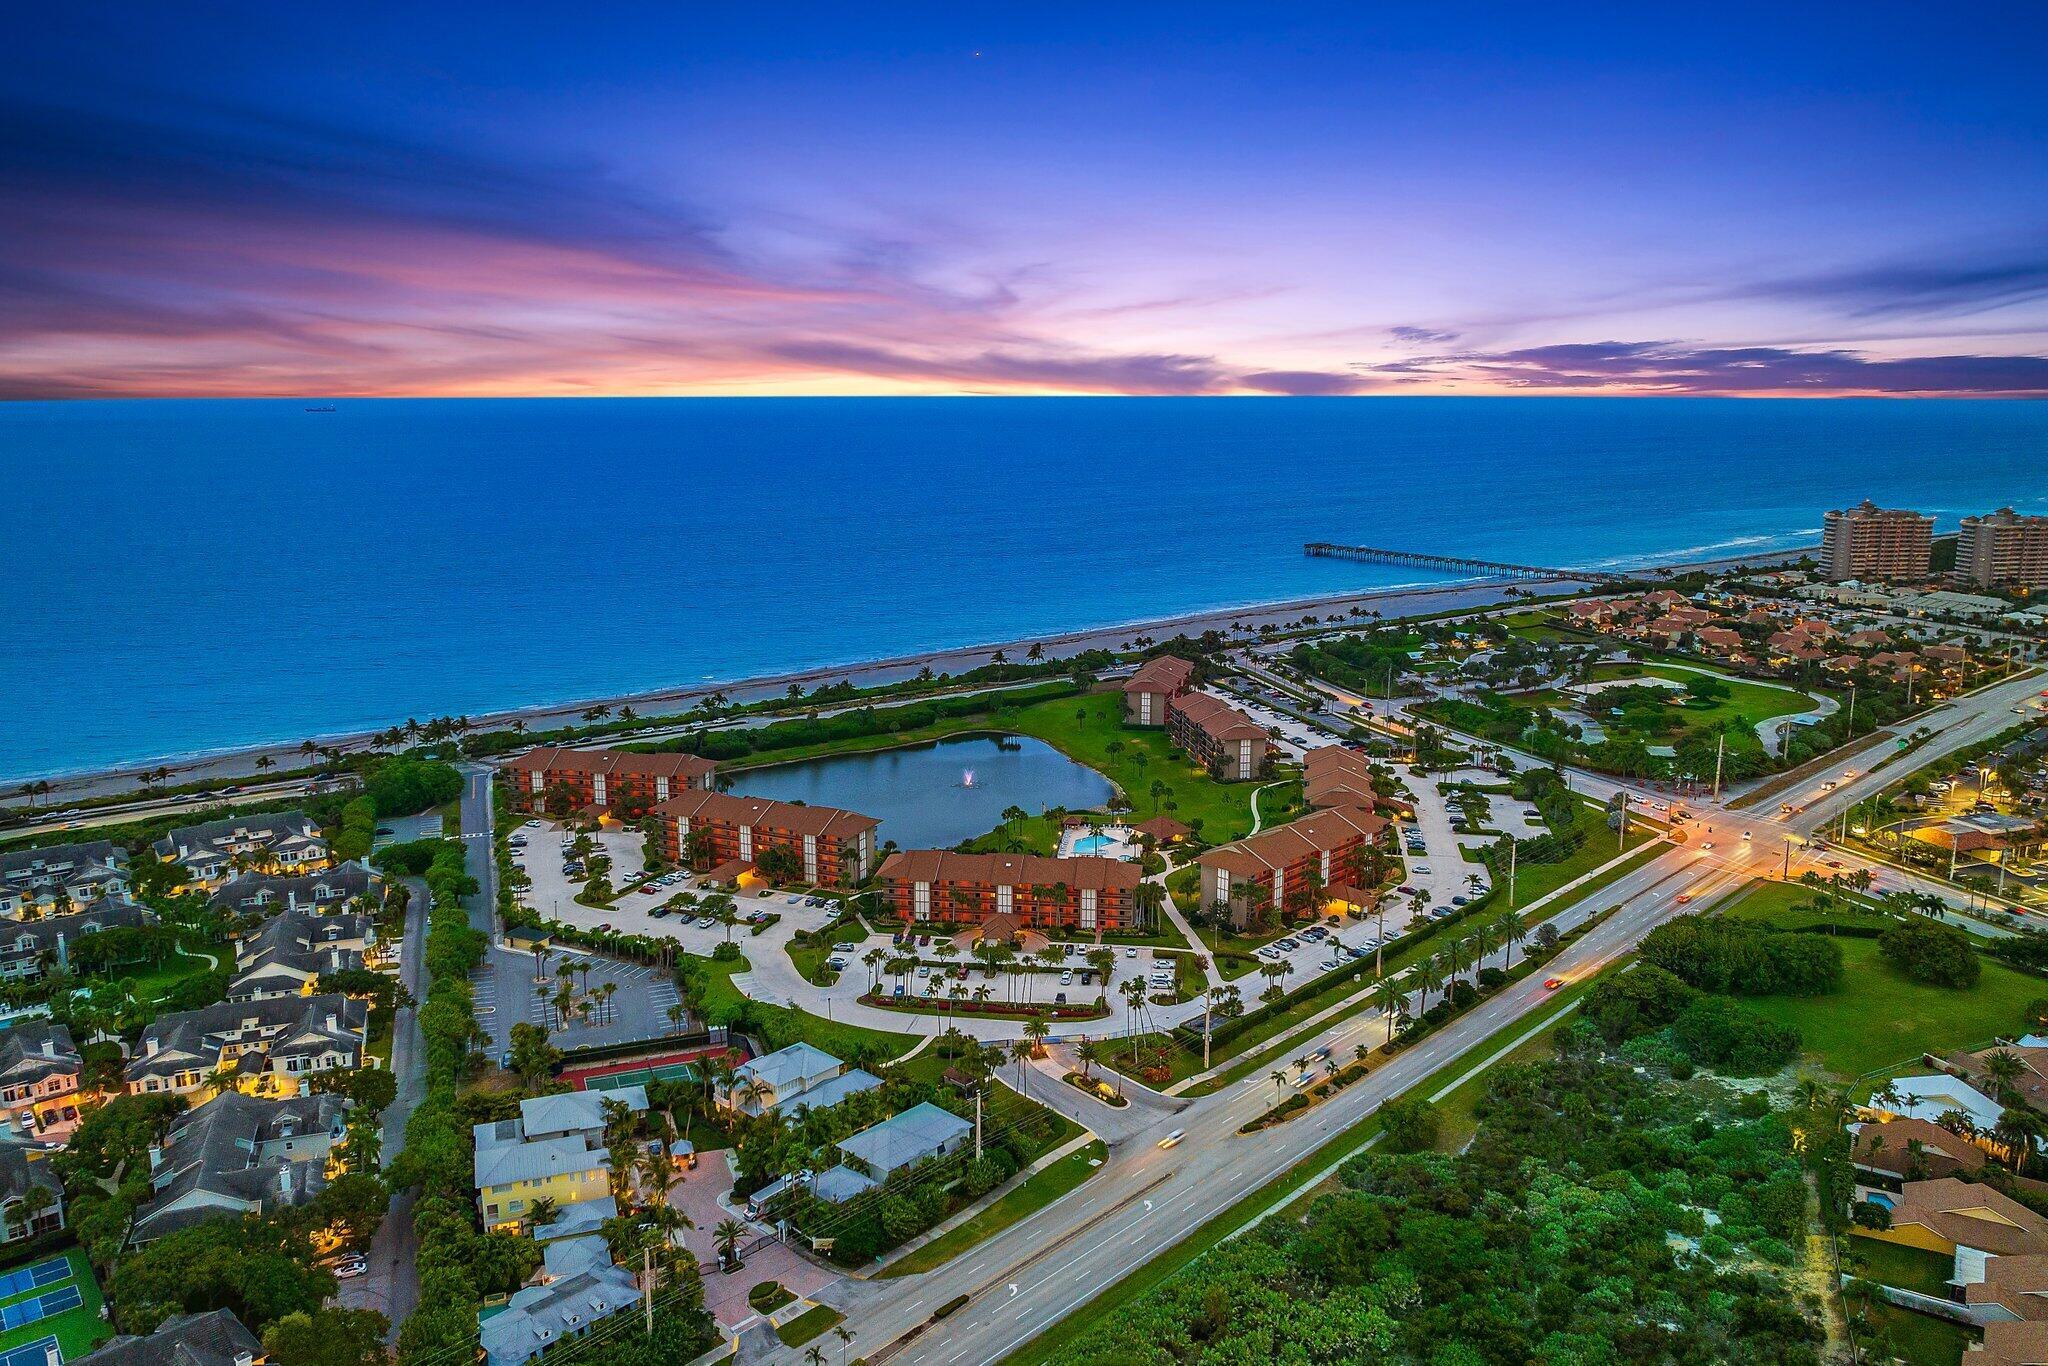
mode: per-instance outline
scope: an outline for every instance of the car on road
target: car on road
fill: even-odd
[[[1741,837],[1744,842],[1750,842],[1752,839],[1752,832],[1748,831],[1744,831]]]
[[[1714,842],[1710,840],[1706,840],[1701,843],[1699,847],[1701,851],[1711,851],[1714,847]]]
[[[335,1263],[330,1269],[335,1278],[343,1280],[355,1278],[366,1274],[368,1267],[367,1259],[358,1256]]]
[[[1182,1129],[1175,1129],[1158,1142],[1157,1146],[1162,1149],[1168,1149],[1178,1145],[1183,1139],[1186,1132]]]
[[[1564,979],[1560,977],[1550,977],[1545,980],[1544,984],[1545,990],[1555,990],[1563,985]]]
[[[1692,893],[1688,891],[1679,893],[1675,898],[1676,904],[1681,905],[1688,904],[1692,899]]]

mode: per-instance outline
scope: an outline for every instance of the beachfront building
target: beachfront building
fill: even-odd
[[[202,889],[216,888],[238,872],[251,871],[297,875],[321,870],[332,865],[331,851],[315,823],[303,811],[236,815],[197,825],[174,828],[154,846],[158,858],[183,866],[193,885]]]
[[[2008,507],[1980,516],[1964,517],[1960,525],[1954,574],[1957,578],[1979,587],[2031,587],[2048,585],[2048,516],[2018,514]]]
[[[73,970],[73,951],[83,937],[114,930],[143,928],[157,923],[157,917],[136,903],[108,897],[72,914],[0,926],[0,981],[22,981],[43,977],[50,969]],[[128,961],[141,961],[144,956],[139,946]]]
[[[1219,781],[1249,781],[1264,774],[1272,739],[1266,729],[1220,699],[1205,693],[1191,692],[1173,699],[1168,708],[1167,726],[1170,739],[1186,751]]]
[[[211,1218],[240,1216],[306,1205],[328,1185],[328,1154],[346,1135],[348,1103],[339,1095],[313,1094],[270,1101],[231,1093],[180,1117],[163,1140],[149,1149],[152,1195],[136,1214],[128,1239],[136,1247]]]
[[[691,790],[655,807],[663,855],[670,863],[710,875],[713,881],[738,882],[760,866],[771,850],[783,851],[770,859],[767,871],[777,873],[776,881],[798,881],[815,886],[856,883],[871,873],[877,850],[875,818],[829,807],[797,804],[705,790]]]
[[[590,1262],[584,1269],[523,1288],[511,1296],[502,1309],[479,1322],[479,1341],[485,1366],[516,1366],[543,1356],[550,1346],[576,1340],[615,1315],[635,1309],[642,1299],[635,1275],[607,1260]]]
[[[550,811],[560,816],[579,811],[599,815],[620,811],[632,818],[689,790],[707,790],[713,785],[714,762],[687,753],[644,753],[611,749],[575,749],[543,745],[506,761],[503,770],[514,806],[537,814]]]
[[[1123,684],[1126,707],[1126,723],[1139,726],[1165,726],[1168,721],[1168,710],[1173,700],[1187,693],[1195,670],[1192,663],[1177,656],[1163,655],[1147,661]]]
[[[718,1100],[725,1108],[753,1116],[804,1109],[823,1110],[859,1092],[879,1088],[881,1081],[861,1068],[851,1068],[838,1058],[807,1043],[799,1042],[736,1066],[731,1082]]]
[[[229,1309],[217,1309],[203,1313],[172,1315],[147,1336],[118,1335],[89,1353],[74,1359],[70,1366],[264,1366],[270,1359],[260,1340],[245,1327]]]
[[[645,1112],[649,1103],[643,1086],[627,1086],[608,1091],[580,1091],[523,1099],[518,1118],[473,1126],[475,1183],[478,1207],[488,1228],[517,1229],[541,1200],[559,1212],[587,1202],[611,1201],[613,1168],[606,1138],[606,1102],[617,1102],[636,1114]]]
[[[251,918],[280,913],[336,911],[357,898],[373,894],[378,884],[378,876],[361,862],[349,861],[321,871],[285,875],[250,871],[230,878],[209,896],[208,905],[215,910]]]
[[[1371,764],[1364,754],[1341,746],[1331,745],[1307,750],[1304,755],[1304,798],[1311,807],[1362,807],[1373,810],[1382,801],[1373,784]]]
[[[1096,856],[1057,858],[1026,854],[988,853],[976,854],[929,849],[898,852],[884,861],[878,873],[890,910],[904,923],[980,924],[1000,914],[1023,928],[1061,927],[1089,932],[1135,929],[1139,920],[1135,894],[1143,876],[1137,864]]]
[[[323,915],[294,912],[267,920],[236,944],[236,974],[229,985],[228,1001],[258,1000],[278,996],[313,994],[320,976],[364,969],[367,950],[377,942],[375,923],[370,916],[353,913]]]
[[[250,1095],[277,1097],[300,1095],[312,1074],[363,1065],[368,1004],[334,994],[308,996],[285,996],[245,1002],[225,1001],[200,1009],[163,1015],[147,1024],[125,1072],[130,1094],[185,1094],[202,1104],[210,1075],[226,1068],[234,1073],[235,1089]]]
[[[1910,510],[1879,508],[1868,499],[1854,507],[1826,512],[1820,566],[1823,577],[1831,581],[1882,581],[1925,578],[1930,574],[1933,518]]]
[[[64,1226],[65,1216],[62,1186],[49,1161],[38,1157],[32,1159],[25,1147],[0,1144],[0,1243],[10,1243],[52,1232]]]
[[[1332,807],[1207,852],[1196,858],[1204,901],[1225,906],[1233,926],[1241,930],[1266,921],[1319,916],[1330,899],[1356,903],[1365,899],[1365,857],[1389,823],[1363,807]]]
[[[80,1081],[83,1059],[66,1024],[43,1020],[25,1020],[0,1032],[0,1105],[15,1142],[61,1141],[76,1127],[81,1115]]]
[[[103,840],[0,852],[0,918],[29,919],[72,913],[107,896],[125,896],[129,886],[127,852],[109,841]]]

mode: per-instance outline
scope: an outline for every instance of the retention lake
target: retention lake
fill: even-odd
[[[731,790],[747,795],[841,808],[870,816],[882,823],[876,837],[904,849],[948,847],[991,831],[1002,822],[1002,811],[1014,806],[1034,814],[1056,806],[1072,810],[1094,809],[1107,803],[1115,791],[1107,779],[1036,738],[1009,736],[970,736],[864,754],[834,756],[734,773]]]

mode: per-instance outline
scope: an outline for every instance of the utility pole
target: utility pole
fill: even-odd
[[[982,1091],[978,1087],[975,1092],[975,1156],[977,1161],[981,1160],[983,1156]]]
[[[1627,791],[1623,790],[1617,794],[1620,800],[1619,809],[1620,820],[1618,830],[1617,853],[1625,848],[1629,795]]]
[[[643,1288],[644,1332],[650,1336],[653,1331],[653,1294],[654,1284],[653,1249],[649,1247],[643,1249]]]
[[[1510,909],[1514,909],[1516,905],[1516,882],[1518,842],[1511,834],[1509,838],[1510,848],[1510,883],[1508,891],[1508,900]]]
[[[1789,881],[1789,869],[1790,857],[1793,847],[1793,840],[1788,836],[1785,840],[1784,861],[1780,879]]]
[[[1717,733],[1717,748],[1712,800],[1717,803],[1721,794],[1722,775],[1725,750],[1725,731]]]
[[[1852,682],[1849,689],[1849,695],[1845,738],[1854,738],[1854,716],[1856,697],[1856,685]]]

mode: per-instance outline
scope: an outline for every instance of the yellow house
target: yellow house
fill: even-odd
[[[1989,1186],[1950,1177],[1905,1183],[1892,1205],[1890,1227],[1882,1230],[1854,1228],[1858,1235],[1955,1257],[1959,1283],[1979,1280],[1984,1258],[2048,1254],[2048,1220]]]
[[[590,1148],[580,1134],[537,1141],[501,1138],[487,1146],[484,1132],[516,1129],[518,1121],[505,1121],[498,1124],[476,1126],[478,1137],[474,1166],[478,1206],[487,1229],[516,1229],[543,1198],[558,1209],[611,1196],[611,1158],[606,1150]]]

